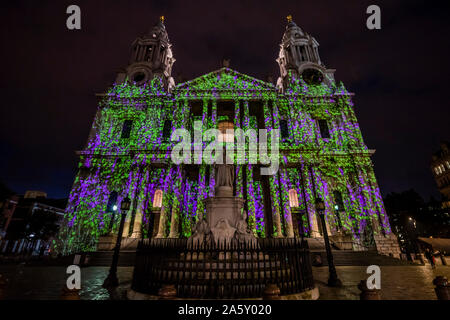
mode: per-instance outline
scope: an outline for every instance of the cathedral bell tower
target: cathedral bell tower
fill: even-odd
[[[280,68],[280,76],[277,82],[277,86],[281,92],[287,87],[289,81],[288,76],[290,72],[296,78],[302,78],[309,84],[319,84],[323,82],[329,85],[334,81],[334,69],[326,69],[320,58],[318,49],[319,45],[316,39],[305,32],[292,20],[292,16],[287,16],[287,26],[280,45],[279,57],[276,59]]]
[[[122,83],[125,81],[142,85],[149,82],[156,77],[161,78],[165,88],[170,91],[175,85],[174,81],[171,75],[173,63],[176,61],[173,56],[171,45],[164,23],[164,16],[161,16],[157,24],[154,25],[147,34],[142,37],[137,38],[132,45],[132,51],[128,67],[117,75],[116,83]]]

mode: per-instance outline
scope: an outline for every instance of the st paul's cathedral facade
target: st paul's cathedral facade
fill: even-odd
[[[191,236],[195,224],[205,213],[204,199],[215,195],[215,165],[203,163],[174,164],[170,156],[176,142],[171,139],[172,131],[181,128],[192,130],[194,122],[201,122],[202,130],[216,128],[223,134],[222,141],[229,140],[232,130],[279,129],[279,169],[272,175],[261,174],[262,163],[234,164],[233,196],[242,198],[249,230],[256,237],[284,238],[303,237],[320,240],[323,234],[319,214],[324,214],[328,233],[335,246],[355,250],[376,250],[380,253],[399,255],[397,240],[391,230],[370,156],[375,152],[365,145],[354,110],[351,93],[334,79],[334,70],[326,67],[319,56],[319,43],[289,18],[276,61],[281,72],[276,83],[263,81],[233,70],[226,64],[220,69],[183,83],[176,83],[171,75],[175,58],[163,18],[147,34],[133,41],[129,65],[117,75],[116,81],[106,92],[98,95],[99,105],[85,148],[79,152],[79,164],[56,249],[63,253],[99,250],[109,236],[117,234],[121,201],[127,196],[131,201],[131,207],[127,214],[123,231],[124,246],[143,238],[186,238]],[[325,203],[322,212],[318,211],[318,202]]]

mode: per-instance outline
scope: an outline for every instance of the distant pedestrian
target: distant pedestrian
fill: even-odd
[[[45,250],[45,246],[41,246],[39,252],[39,256],[37,257],[42,258],[43,257]]]
[[[429,260],[430,264],[434,270],[435,268],[435,259],[433,255],[433,254],[429,248],[427,248],[425,252],[425,255],[428,260]]]

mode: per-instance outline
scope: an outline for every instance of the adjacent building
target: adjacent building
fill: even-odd
[[[48,199],[46,192],[36,191],[27,191],[24,196],[14,195],[4,200],[0,208],[1,212],[0,221],[0,238],[10,240],[16,240],[26,238],[34,238],[38,239],[51,237],[51,234],[56,235],[63,221],[64,215],[64,208],[66,205],[66,200]]]
[[[438,188],[442,196],[442,206],[445,208],[450,208],[450,143],[446,141],[441,142],[441,149],[432,155],[431,168],[432,172]]]

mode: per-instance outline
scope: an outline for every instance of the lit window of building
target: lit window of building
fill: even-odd
[[[289,190],[289,195],[290,207],[297,207],[299,206],[298,199],[298,195],[296,190],[292,189]]]
[[[159,190],[156,190],[154,195],[153,202],[153,207],[157,208],[161,208],[162,204],[162,198],[163,194],[162,190],[158,189]]]
[[[234,126],[233,122],[228,121],[224,121],[219,123],[218,128],[220,132],[219,138],[219,142],[234,142]],[[228,134],[227,132],[228,129]]]

